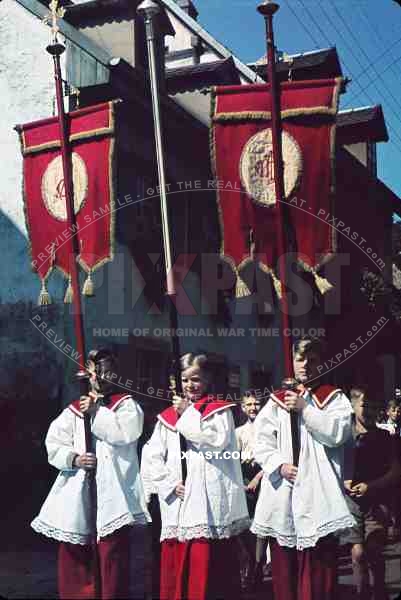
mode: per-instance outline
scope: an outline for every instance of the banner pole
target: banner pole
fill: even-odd
[[[173,253],[168,210],[165,171],[165,162],[163,142],[162,123],[160,109],[160,98],[155,45],[155,38],[154,19],[160,12],[160,6],[152,0],[145,0],[137,7],[137,13],[144,19],[147,45],[154,129],[160,197],[164,254],[166,273],[166,292],[169,302],[169,318],[171,333],[174,368],[175,392],[181,394],[182,388],[179,365],[180,365],[180,342],[177,334],[178,316],[175,300],[177,295],[173,267]],[[181,461],[184,484],[187,469],[185,456]],[[181,450],[186,451],[185,439],[180,433],[180,442]]]
[[[56,96],[62,160],[66,206],[67,222],[71,232],[76,230],[76,221],[73,200],[74,195],[73,188],[71,157],[71,152],[68,141],[67,122],[64,108],[60,56],[64,52],[65,48],[63,44],[57,42],[47,46],[47,52],[52,55],[53,59]],[[83,321],[78,269],[77,258],[79,254],[78,243],[78,239],[76,235],[71,235],[70,240],[70,249],[72,261],[70,261],[71,281],[73,292],[72,302],[74,310],[73,319],[78,353],[80,370],[85,371],[85,345]]]
[[[287,241],[286,230],[288,226],[288,220],[286,214],[283,159],[282,152],[282,130],[280,92],[280,85],[277,78],[273,20],[273,16],[280,8],[278,4],[270,0],[266,0],[257,7],[258,12],[263,15],[266,27],[267,53],[267,72],[271,96],[271,120],[274,172],[274,179],[278,221],[278,244],[280,277],[282,293],[281,306],[281,337],[284,356],[284,370],[286,379],[294,379],[292,348],[292,335],[288,336],[283,335],[286,330],[291,332],[287,287],[288,277],[287,252]],[[297,467],[299,458],[299,444],[298,415],[293,410],[290,414],[291,418],[291,429],[293,453],[293,464]]]
[[[55,87],[61,151],[66,206],[67,222],[70,232],[77,231],[74,204],[74,198],[72,164],[72,157],[68,134],[68,126],[64,106],[62,77],[60,61],[60,57],[65,50],[65,46],[57,40],[58,31],[57,20],[64,14],[63,9],[58,9],[58,0],[53,0],[50,4],[52,27],[52,42],[47,46],[46,50],[53,58]],[[70,235],[70,247],[71,257],[70,264],[71,284],[73,292],[72,296],[74,328],[78,353],[79,370],[77,374],[81,389],[81,394],[86,395],[88,391],[88,376],[85,364],[86,357],[85,350],[85,339],[77,259],[79,254],[78,239],[76,235]],[[90,507],[89,519],[94,578],[94,598],[101,598],[99,558],[97,544],[97,529],[96,525],[97,511],[96,470],[85,473],[89,483]],[[91,416],[86,412],[84,416],[85,448],[86,453],[94,453],[95,449],[93,443],[91,428]]]

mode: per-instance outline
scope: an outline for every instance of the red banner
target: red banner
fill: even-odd
[[[114,222],[114,196],[113,173],[114,138],[114,106],[111,102],[74,111],[67,115],[73,175],[74,195],[74,208],[76,216],[76,229],[72,230],[67,221],[66,204],[58,119],[52,118],[18,126],[24,160],[23,176],[26,221],[30,239],[33,271],[37,272],[42,282],[40,303],[48,303],[49,298],[45,283],[55,267],[69,279],[70,266],[73,259],[71,239],[74,234],[78,236],[80,252],[78,262],[88,275],[83,292],[89,295],[93,294],[92,272],[113,258]]]
[[[217,185],[222,238],[221,254],[232,265],[238,276],[250,261],[256,260],[261,268],[272,275],[279,292],[280,286],[275,273],[278,261],[277,226],[277,207],[275,195],[273,153],[271,131],[271,102],[270,85],[255,85],[218,87],[213,89],[212,122],[212,157]],[[288,82],[281,84],[282,143],[284,168],[284,184],[289,223],[294,237],[298,263],[303,269],[312,273],[321,293],[332,287],[317,272],[336,251],[335,231],[324,218],[328,214],[333,215],[335,142],[335,125],[341,79]],[[242,281],[242,288],[237,286],[238,296],[250,293]]]

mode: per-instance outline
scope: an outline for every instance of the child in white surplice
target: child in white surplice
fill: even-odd
[[[96,469],[98,553],[100,562],[101,599],[129,598],[131,564],[130,559],[130,534],[132,525],[145,524],[149,519],[140,478],[137,454],[137,440],[141,434],[143,425],[143,411],[129,394],[116,394],[112,382],[115,377],[116,361],[109,351],[90,352],[93,363],[92,380],[102,379],[103,399],[94,391],[69,405],[51,424],[46,439],[46,446],[50,464],[60,472],[39,514],[31,524],[36,531],[60,542],[58,576],[59,596],[61,600],[94,598],[94,576],[91,549],[90,502],[87,472]],[[84,412],[91,414],[91,425],[95,454],[85,452]]]
[[[162,517],[162,542],[170,541],[171,552],[162,553],[162,568],[161,579],[166,585],[161,591],[161,598],[171,600],[189,598],[196,600],[220,598],[228,600],[238,594],[239,571],[235,545],[233,537],[250,527],[233,419],[230,408],[234,405],[206,394],[210,378],[206,355],[187,354],[181,358],[181,372],[184,397],[175,399],[174,406],[161,413],[153,437],[154,451],[152,461],[153,482],[158,486]],[[182,463],[183,440],[185,444],[187,477],[184,482]],[[238,456],[234,459],[231,452],[237,452]]]
[[[321,347],[318,339],[305,338],[296,343],[294,349],[294,374],[300,386],[295,391],[285,390],[272,394],[268,402],[255,420],[255,460],[263,467],[264,475],[251,529],[256,535],[270,538],[272,561],[273,584],[275,600],[334,600],[336,592],[336,559],[337,533],[353,525],[353,520],[344,498],[342,479],[343,446],[351,434],[351,404],[341,390],[328,385],[320,385],[319,378],[321,359]],[[299,466],[293,464],[290,410],[297,411],[300,440]]]

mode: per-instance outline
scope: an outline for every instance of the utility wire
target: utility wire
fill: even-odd
[[[363,6],[359,6],[359,11],[368,27],[378,41],[380,45],[384,47],[387,43],[387,42],[380,33],[378,28],[373,27],[370,19],[366,10]],[[400,77],[401,72],[393,66],[393,72],[396,77]],[[396,42],[392,43],[388,50],[392,49],[396,45],[401,41],[400,37]],[[377,64],[378,60],[374,60],[376,61],[371,61],[371,64]],[[388,52],[386,51],[378,57],[380,58]],[[392,54],[390,56],[394,61],[394,55]]]
[[[310,10],[305,4],[303,0],[299,0],[305,12],[309,17],[312,22],[321,35],[326,41],[325,43],[328,43],[330,47],[333,45],[331,41],[328,37],[326,33],[322,28],[315,18],[313,14]],[[311,38],[315,44],[316,43],[316,39],[305,25],[304,20],[300,20],[295,10],[292,8],[291,10],[296,17],[298,21]],[[371,97],[363,88],[359,81],[355,80],[354,82],[357,84],[361,91],[361,93],[364,92],[370,103],[374,105],[377,103]],[[401,137],[398,133],[397,129],[392,126],[392,133],[401,143]],[[392,142],[399,152],[401,153],[401,145],[398,144],[395,139],[392,139]],[[342,62],[347,70],[352,77],[352,71],[343,59]],[[287,0],[287,5],[289,6],[289,0]]]
[[[390,90],[386,81],[382,75],[372,63],[370,66],[373,70],[376,76],[382,83],[388,95],[393,101],[396,108],[397,112],[392,111],[401,125],[401,118],[398,116],[401,111],[401,105],[391,90]],[[338,9],[334,4],[333,8],[335,12],[347,31],[358,47],[360,51],[367,60],[369,65],[370,61],[370,58],[350,27]],[[344,35],[340,34],[343,40],[345,41]],[[359,65],[361,63],[358,58]],[[378,89],[377,84],[375,89]]]
[[[361,90],[360,92],[356,92],[351,96],[349,101],[348,102],[352,101],[359,96],[362,92],[366,92],[366,88],[367,90],[374,82],[371,81],[366,84],[367,85],[361,86]],[[382,74],[386,72],[394,65],[400,61],[401,61],[401,56],[399,56],[399,57],[395,59],[382,70]]]

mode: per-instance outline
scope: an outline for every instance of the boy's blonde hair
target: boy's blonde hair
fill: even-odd
[[[203,371],[208,378],[210,375],[210,365],[209,360],[206,354],[200,354],[188,353],[180,357],[180,366],[181,372],[189,368],[193,367],[197,367]]]
[[[350,397],[351,401],[355,401],[360,399],[362,395],[366,401],[368,398],[368,389],[366,385],[353,385],[350,390]]]

